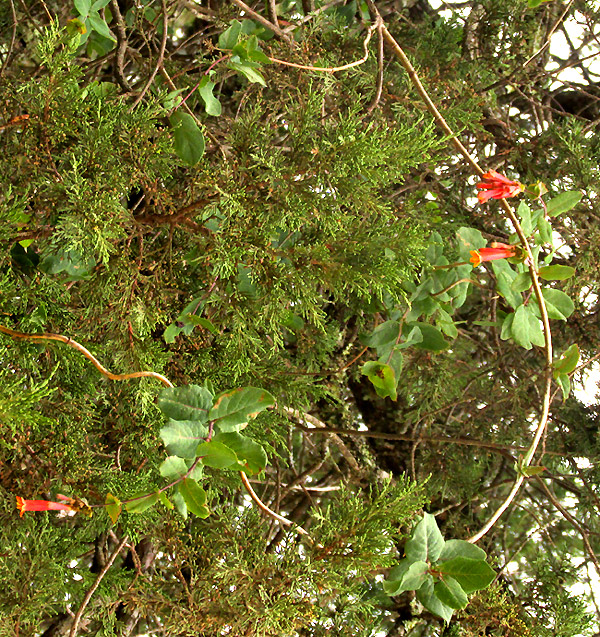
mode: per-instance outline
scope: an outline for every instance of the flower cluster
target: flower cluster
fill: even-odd
[[[492,242],[490,248],[482,248],[478,250],[470,251],[471,256],[470,261],[475,268],[483,262],[508,258],[517,256],[516,255],[517,246],[513,246],[497,242]]]
[[[73,500],[69,497],[58,494],[58,498],[65,501],[65,503],[61,503],[45,500],[28,500],[18,496],[16,498],[16,505],[21,517],[22,517],[25,511],[41,511],[56,510],[75,511],[76,509],[73,505]]]
[[[483,181],[475,185],[480,191],[478,194],[478,199],[480,203],[484,203],[490,199],[501,199],[516,196],[525,190],[525,186],[519,182],[511,180],[494,170],[491,170],[483,175]]]

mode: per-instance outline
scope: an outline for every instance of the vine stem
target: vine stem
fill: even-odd
[[[101,374],[112,380],[120,381],[134,378],[147,377],[153,378],[158,380],[167,387],[174,387],[172,383],[163,375],[153,371],[142,371],[125,374],[115,374],[106,369],[90,351],[81,344],[66,336],[52,333],[32,334],[22,333],[0,325],[0,332],[13,337],[18,338],[32,340],[53,340],[61,342],[68,345],[78,351],[94,365]]]
[[[241,471],[240,476],[243,483],[250,496],[259,508],[270,516],[284,525],[289,526],[294,526],[296,531],[307,538],[311,543],[320,548],[324,547],[315,541],[305,529],[272,510],[264,503],[260,499],[253,489],[245,472]]]
[[[500,199],[501,206],[513,225],[528,258],[529,270],[534,291],[540,310],[545,343],[544,347],[546,362],[541,415],[534,437],[521,463],[521,471],[531,464],[547,425],[549,417],[552,377],[553,348],[548,314],[533,256],[529,243],[516,215],[506,200]],[[376,24],[380,25],[383,36],[406,71],[411,81],[438,125],[448,136],[453,146],[479,176],[483,176],[484,172],[475,159],[459,139],[438,109],[420,80],[415,69],[402,48],[388,30],[373,0],[367,0],[367,4]],[[525,475],[520,472],[508,495],[492,516],[477,533],[467,540],[473,544],[483,537],[496,523],[513,501],[525,479]]]
[[[369,27],[366,38],[363,42],[364,56],[358,60],[336,67],[317,67],[290,62],[271,57],[269,57],[270,61],[279,64],[304,70],[308,70],[318,72],[322,72],[333,73],[345,70],[361,65],[368,59],[369,55],[368,45],[373,34],[379,27],[379,22]]]

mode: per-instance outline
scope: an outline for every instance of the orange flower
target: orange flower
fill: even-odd
[[[70,504],[61,503],[45,500],[26,500],[19,496],[16,496],[16,505],[22,518],[24,511],[36,511],[59,510],[74,511],[74,507]],[[71,501],[71,498],[68,498],[59,494],[57,497],[64,500]]]
[[[480,203],[484,203],[491,198],[500,199],[517,196],[525,189],[524,185],[517,181],[510,180],[503,175],[493,170],[491,170],[483,175],[484,180],[475,186],[482,191],[478,193],[478,199]]]
[[[517,246],[513,246],[497,242],[492,242],[490,248],[482,248],[476,251],[470,251],[471,257],[470,261],[475,268],[483,262],[508,258],[516,256],[516,252]]]

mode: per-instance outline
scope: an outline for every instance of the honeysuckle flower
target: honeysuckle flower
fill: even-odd
[[[475,267],[479,266],[482,262],[502,259],[516,256],[517,246],[513,246],[497,242],[492,242],[488,248],[484,248],[474,251],[470,251],[471,256],[470,261],[473,265]]]
[[[59,510],[72,511],[76,510],[71,504],[54,502],[55,501],[41,500],[28,500],[16,495],[16,505],[21,517],[22,517],[25,511],[38,511]],[[71,498],[66,498],[68,497],[58,495],[59,498],[72,502]]]
[[[475,185],[480,191],[478,194],[479,203],[484,203],[492,198],[497,199],[501,199],[516,196],[525,190],[525,186],[519,182],[511,180],[494,170],[491,170],[483,175],[483,181]]]

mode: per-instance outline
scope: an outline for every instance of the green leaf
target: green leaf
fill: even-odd
[[[189,511],[200,518],[205,518],[210,515],[210,511],[206,505],[206,493],[204,489],[198,485],[196,481],[192,479],[186,478],[178,485],[178,493],[182,496]]]
[[[422,340],[413,344],[416,348],[430,351],[439,352],[448,348],[449,344],[445,339],[441,331],[432,325],[421,322],[412,322],[405,325],[405,328],[407,332],[414,329],[414,327],[418,327],[422,336]]]
[[[168,418],[178,421],[195,421],[199,423],[203,423],[207,421],[210,408],[213,402],[213,395],[205,388],[194,384],[180,387],[166,388],[161,391],[158,397],[158,406],[162,413]]]
[[[80,252],[73,250],[67,250],[65,251],[60,251],[56,254],[45,257],[39,265],[39,269],[47,274],[54,275],[65,272],[69,276],[71,280],[82,280],[89,276],[96,265],[95,260],[91,258],[83,258]]]
[[[159,500],[167,509],[171,510],[174,508],[174,504],[171,502],[163,491],[158,491],[158,494]]]
[[[159,471],[160,475],[170,481],[176,480],[187,473],[189,469],[185,461],[180,456],[169,456],[160,464]]]
[[[170,454],[184,458],[195,458],[198,445],[208,436],[208,427],[196,421],[182,421],[170,420],[168,426],[164,427],[160,430],[160,435],[166,448]]]
[[[448,624],[455,610],[453,609],[442,602],[440,600],[435,594],[433,578],[428,578],[421,588],[417,591],[416,596],[419,602],[428,610],[435,615],[441,617]]]
[[[227,432],[238,431],[244,428],[250,419],[254,418],[260,412],[274,404],[275,400],[271,394],[265,390],[253,387],[246,387],[228,391],[219,395],[209,413],[209,419],[215,421],[215,427],[220,432]]]
[[[466,594],[488,587],[495,578],[496,574],[492,568],[483,560],[464,557],[457,557],[450,560],[439,563],[435,569],[444,574],[453,577],[460,585]]]
[[[203,465],[219,469],[225,468],[238,463],[238,457],[234,451],[221,442],[210,440],[212,441],[201,443],[198,447],[196,451],[197,456],[201,458]]]
[[[173,343],[178,335],[183,331],[183,328],[178,326],[174,323],[167,327],[164,333],[163,332],[163,337],[166,343],[169,344]]]
[[[95,31],[100,35],[116,43],[116,40],[105,21],[95,12],[91,12],[88,17],[87,22],[92,28]]]
[[[198,91],[205,105],[205,109],[206,113],[212,116],[220,116],[222,111],[221,103],[213,96],[213,91],[216,85],[210,80],[208,76],[205,76],[201,81],[198,87]]]
[[[578,204],[582,197],[582,193],[579,191],[569,191],[562,193],[550,200],[547,204],[547,213],[550,217],[554,217],[560,214],[568,211],[575,207]]]
[[[428,513],[424,513],[424,517],[415,527],[410,538],[407,542],[405,548],[405,553],[407,557],[413,561],[426,561],[432,563],[437,561],[443,549],[445,542],[436,522],[434,516]]]
[[[375,328],[373,332],[367,337],[363,339],[364,344],[373,347],[377,350],[377,355],[381,357],[389,354],[389,353],[399,340],[400,332],[400,323],[397,321],[386,321]]]
[[[231,61],[228,65],[232,69],[236,70],[246,77],[251,83],[257,83],[262,85],[266,87],[266,82],[264,78],[260,72],[255,68],[250,65],[254,63],[239,61],[241,62],[235,62]]]
[[[222,443],[234,451],[239,461],[244,465],[243,470],[248,473],[253,474],[259,473],[266,467],[267,461],[267,455],[263,447],[251,438],[242,435],[236,432],[229,433],[218,433],[211,441]]]
[[[515,309],[521,305],[523,301],[521,294],[516,292],[512,288],[512,284],[515,279],[517,274],[511,266],[506,260],[498,260],[490,262],[496,278],[496,288],[500,295],[502,295],[508,304]]]
[[[531,215],[531,211],[529,207],[526,202],[522,201],[519,205],[517,210],[517,214],[521,217],[521,225],[524,233],[527,237],[533,232],[533,228]]]
[[[580,359],[580,353],[577,343],[573,344],[564,352],[559,360],[553,363],[554,373],[555,377],[560,374],[569,374],[574,371],[578,364]]]
[[[522,292],[527,290],[531,287],[532,283],[531,277],[529,272],[518,273],[515,278],[511,284],[511,288],[516,292]]]
[[[110,0],[96,0],[92,5],[90,8],[90,11],[96,11],[96,12],[105,7],[109,4]]]
[[[383,588],[386,594],[390,596],[394,596],[405,590],[401,588],[404,576],[410,567],[414,562],[406,558],[399,561],[399,563],[393,568],[391,570],[386,581],[383,582]]]
[[[79,12],[80,16],[87,16],[91,8],[92,4],[92,0],[74,0],[74,5],[75,9]]]
[[[176,111],[171,116],[169,120],[174,136],[174,144],[175,150],[180,159],[188,166],[194,166],[203,156],[205,149],[205,142],[202,132],[193,117],[187,113]]]
[[[261,49],[258,43],[258,39],[256,35],[251,35],[246,42],[246,52],[249,59],[255,62],[263,64],[269,64],[272,62],[269,58]]]
[[[511,332],[516,343],[528,350],[531,349],[530,322],[528,307],[521,304],[517,309],[514,315]]]
[[[194,315],[188,314],[180,317],[180,319],[183,323],[188,325],[199,326],[206,329],[212,333],[217,335],[218,330],[211,321],[205,318]]]
[[[218,41],[218,48],[225,50],[230,50],[234,48],[238,41],[239,36],[242,29],[242,24],[237,20],[233,20],[230,26],[227,30],[220,34]]]
[[[574,304],[570,297],[562,291],[552,288],[543,288],[542,293],[545,300],[549,318],[565,320],[574,312]]]
[[[114,526],[117,521],[120,515],[122,508],[121,501],[110,493],[107,493],[105,504],[105,508]]]
[[[538,221],[537,224],[540,233],[540,237],[543,243],[550,244],[552,245],[553,241],[552,227],[546,218],[542,216]]]
[[[396,595],[403,591],[412,590],[418,590],[424,583],[428,575],[429,564],[423,561],[413,561],[409,566],[400,583],[398,590],[394,594]]]
[[[570,266],[556,265],[549,265],[549,266],[540,267],[539,274],[542,279],[549,280],[563,280],[567,279],[571,277],[575,274],[575,268]]]
[[[393,369],[388,365],[379,361],[369,361],[362,366],[361,373],[367,376],[375,388],[378,395],[383,398],[388,397],[395,401],[397,398],[397,381]]]
[[[470,251],[477,250],[486,246],[487,242],[480,231],[474,228],[462,227],[456,233],[459,255],[461,260],[466,261],[470,260]]]
[[[452,577],[447,576],[442,580],[438,581],[434,586],[434,593],[439,600],[445,605],[457,610],[465,608],[468,603],[468,597],[458,582]]]
[[[179,491],[174,491],[171,496],[171,499],[175,506],[179,514],[186,520],[188,516],[188,509],[185,501],[183,497]]]
[[[563,396],[563,402],[569,395],[571,387],[570,378],[568,374],[560,373],[556,379],[561,388]]]
[[[515,314],[511,312],[511,313],[507,314],[502,323],[502,328],[500,336],[501,340],[507,340],[511,338],[512,332],[512,326],[515,318]]]
[[[472,543],[462,540],[452,539],[446,541],[438,560],[439,562],[449,560],[458,557],[465,557],[473,559],[481,559],[485,560],[486,554],[484,550]]]
[[[141,513],[147,510],[153,506],[158,502],[159,496],[157,492],[152,493],[139,496],[134,499],[130,501],[125,503],[125,509],[130,513]]]
[[[541,474],[548,469],[544,466],[538,465],[529,465],[531,466],[521,468],[521,472],[525,477],[529,477]]]

